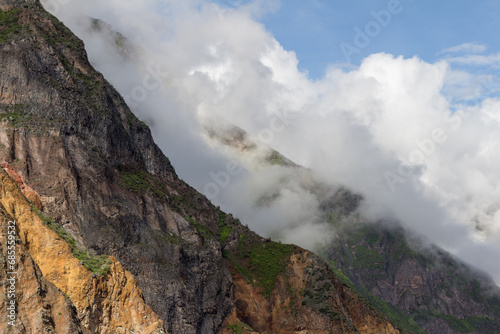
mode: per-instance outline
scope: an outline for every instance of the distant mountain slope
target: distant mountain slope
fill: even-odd
[[[366,295],[371,294],[397,307],[411,317],[424,329],[429,333],[497,333],[500,326],[500,290],[489,277],[475,271],[446,252],[435,246],[428,248],[409,238],[407,233],[400,227],[374,224],[358,221],[344,222],[335,222],[338,232],[335,241],[325,248],[323,254],[325,259],[330,260],[333,266],[338,268]]]
[[[323,215],[321,223],[330,225],[332,233],[331,241],[316,250],[333,268],[346,284],[350,284],[377,308],[409,331],[419,331],[413,325],[413,320],[429,333],[497,333],[500,326],[500,290],[488,276],[478,272],[441,249],[433,245],[426,246],[395,222],[367,222],[361,219],[356,211],[364,198],[343,187],[329,187],[316,180],[313,173],[283,157],[280,153],[268,148],[259,147],[242,129],[228,126],[218,129],[207,129],[209,137],[223,145],[234,148],[247,159],[256,159],[261,166],[279,165],[293,170],[304,190],[314,195],[320,204],[319,209]],[[266,202],[254,203],[258,205],[269,205],[279,197],[279,189],[276,195],[263,194],[261,198],[266,198]],[[411,319],[403,319],[401,312],[407,315]],[[244,153],[254,153],[258,151],[263,152],[259,155]]]
[[[119,94],[88,62],[83,43],[55,18],[43,10],[38,1],[0,0],[0,163],[7,163],[40,198],[40,214],[57,234],[49,233],[44,243],[49,249],[53,242],[64,240],[74,256],[81,259],[83,267],[93,271],[99,282],[113,278],[104,263],[97,261],[113,255],[135,278],[141,289],[133,292],[138,296],[142,290],[145,301],[162,320],[169,333],[179,334],[254,331],[280,333],[328,333],[341,331],[348,333],[400,333],[393,325],[338,279],[322,260],[299,248],[262,239],[214,206],[204,197],[177,177],[172,166],[153,141],[149,128],[132,114]],[[132,327],[154,316],[139,308],[137,317],[122,317],[122,333],[132,333]],[[82,326],[92,333],[121,333],[104,327],[100,321],[110,314],[97,314]],[[79,319],[86,319],[85,295],[69,294]],[[119,302],[114,294],[101,294],[102,300],[90,302],[91,309]],[[45,268],[54,274],[46,277],[49,282],[63,274],[60,267],[45,263]],[[129,306],[121,305],[125,313]]]

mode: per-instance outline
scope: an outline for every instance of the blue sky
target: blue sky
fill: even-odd
[[[492,0],[473,1],[467,0],[441,0],[437,1],[421,0],[340,0],[333,1],[321,0],[281,0],[279,9],[260,18],[260,20],[282,45],[285,49],[295,51],[300,62],[298,67],[308,71],[311,78],[320,78],[329,64],[345,63],[346,59],[339,45],[344,42],[354,46],[355,28],[359,27],[363,31],[374,19],[372,11],[379,12],[387,9],[391,2],[400,3],[398,8],[399,13],[392,15],[388,25],[381,28],[380,33],[370,39],[369,45],[361,49],[359,53],[353,54],[349,62],[353,65],[358,65],[362,59],[373,53],[383,52],[408,57],[418,56],[428,62],[433,62],[447,55],[439,54],[441,50],[466,43],[476,43],[485,46],[484,54],[494,54],[499,51],[500,35],[496,32],[500,31],[500,2]],[[228,0],[221,0],[217,2],[227,5],[237,5],[246,1]]]

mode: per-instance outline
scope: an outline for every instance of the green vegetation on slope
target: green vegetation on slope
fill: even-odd
[[[356,286],[339,268],[335,261],[329,260],[330,267],[335,274],[343,283],[349,287],[359,295],[361,299],[368,303],[371,307],[384,315],[393,325],[404,333],[416,333],[425,334],[425,331],[416,323],[414,319],[408,316],[396,307],[385,302],[372,294],[366,289],[364,287]],[[323,253],[323,258],[326,258]]]
[[[254,330],[246,324],[242,323],[238,323],[240,324],[236,324],[230,325],[229,324],[228,329],[232,331],[232,334],[241,334],[250,333],[254,332]]]
[[[133,192],[143,194],[149,190],[156,196],[163,198],[166,196],[164,187],[161,183],[154,179],[150,174],[143,170],[137,172],[121,171],[120,175],[121,179],[121,184]]]
[[[105,255],[96,255],[86,249],[80,244],[60,225],[55,222],[49,217],[36,208],[35,206],[31,205],[32,210],[42,219],[43,223],[49,227],[70,246],[73,254],[88,270],[99,276],[107,274],[110,268],[111,260]]]
[[[448,254],[438,249],[428,249],[416,250],[410,246],[410,242],[402,229],[397,227],[385,228],[377,224],[369,224],[356,221],[347,222],[336,218],[335,225],[341,239],[322,250],[322,257],[329,261],[337,275],[346,279],[350,277],[354,280],[359,280],[355,288],[377,309],[385,314],[389,320],[410,333],[416,324],[423,326],[435,319],[445,321],[451,329],[461,333],[479,332],[484,333],[496,333],[494,328],[499,328],[500,324],[498,318],[492,319],[485,317],[467,317],[463,319],[447,314],[441,313],[439,306],[443,295],[454,299],[456,291],[469,297],[477,303],[485,305],[485,310],[500,315],[500,302],[497,298],[488,296],[475,274],[466,266],[456,261]],[[380,281],[389,282],[394,278],[403,263],[416,263],[418,268],[443,278],[433,288],[433,296],[420,296],[418,308],[411,308],[409,314],[405,315],[396,306],[384,302],[369,292],[378,290]]]
[[[238,273],[249,282],[257,286],[262,287],[264,296],[269,297],[276,285],[279,275],[284,272],[289,262],[290,256],[296,252],[298,246],[274,242],[269,239],[263,239],[240,224],[239,220],[235,219],[219,210],[219,225],[220,231],[219,239],[224,242],[228,239],[232,229],[237,231],[239,239],[237,245],[233,248],[224,250],[223,255],[231,264]]]
[[[13,40],[27,35],[29,31],[28,26],[19,24],[19,20],[22,9],[14,9],[9,11],[0,11],[0,43],[4,43],[9,42]]]
[[[421,322],[427,322],[431,320],[436,319],[444,320],[448,325],[451,328],[455,331],[461,333],[500,333],[500,322],[496,320],[483,316],[472,316],[461,319],[448,315],[445,315],[435,311],[430,312],[424,311],[420,311],[415,315],[415,320]]]

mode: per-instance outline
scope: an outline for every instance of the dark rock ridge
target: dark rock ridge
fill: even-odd
[[[55,222],[50,226],[63,237],[66,232],[94,254],[113,255],[138,281],[146,302],[162,319],[169,333],[213,333],[252,328],[243,312],[237,313],[235,307],[235,278],[249,285],[249,290],[265,299],[280,300],[280,305],[290,305],[290,296],[304,293],[305,289],[312,289],[318,296],[301,305],[299,312],[288,312],[282,320],[297,324],[288,326],[287,333],[299,332],[306,333],[314,326],[314,333],[329,333],[339,327],[344,332],[379,333],[399,333],[397,329],[348,287],[336,279],[325,263],[317,259],[307,262],[307,272],[322,271],[322,285],[334,287],[323,290],[304,274],[305,286],[295,288],[291,283],[293,256],[305,251],[290,245],[282,245],[259,238],[229,215],[225,214],[177,177],[172,166],[153,141],[149,128],[132,114],[119,94],[88,62],[83,43],[55,18],[43,10],[38,1],[0,0],[0,163],[8,163],[40,197],[44,215],[50,216]],[[266,305],[264,330],[274,330],[271,313],[276,309]],[[314,301],[322,302],[322,308],[318,308]],[[328,311],[335,306],[335,314]]]

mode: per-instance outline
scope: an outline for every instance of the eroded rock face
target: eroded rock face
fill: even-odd
[[[3,212],[0,216],[0,251],[2,255],[0,259],[0,288],[2,292],[2,298],[0,298],[0,333],[24,334],[39,333],[85,334],[90,333],[80,322],[74,305],[64,296],[63,292],[46,279],[19,237],[15,238],[16,248],[16,259],[14,267],[16,274],[7,274],[12,271],[9,267],[7,255],[8,247],[8,231],[9,221],[14,221],[12,217]],[[9,287],[14,276],[15,295],[9,297]],[[11,300],[16,302],[14,317],[8,317],[11,313]]]
[[[269,298],[265,297],[261,288],[256,287],[235,272],[235,315],[229,319],[223,333],[228,334],[241,323],[247,324],[251,328],[257,332],[262,333],[287,334],[292,333],[302,334],[311,333],[321,334],[334,333],[371,333],[375,334],[390,333],[401,333],[396,328],[363,302],[356,293],[339,281],[333,274],[325,263],[315,255],[299,248],[296,253],[291,256],[285,271],[281,274],[274,290]]]
[[[1,0],[0,3],[0,10],[5,11],[7,11],[16,8],[22,7],[28,5],[34,5],[38,6],[40,1],[36,0]]]
[[[375,296],[396,307],[415,320],[418,325],[428,333],[459,333],[463,332],[482,333],[494,333],[500,325],[500,290],[488,276],[474,270],[439,248],[419,245],[417,240],[410,239],[404,230],[396,226],[385,226],[357,222],[341,230],[336,241],[329,245],[325,253],[327,258],[335,262],[342,271],[358,286],[362,287]]]
[[[35,8],[20,9],[16,14],[18,24],[24,28],[8,42],[0,44],[0,111],[2,118],[0,129],[0,162],[10,163],[43,200],[44,211],[59,224],[64,226],[76,239],[97,253],[113,255],[137,278],[147,302],[163,319],[172,333],[185,333],[216,332],[232,309],[232,289],[231,278],[222,258],[220,246],[217,242],[202,240],[195,226],[186,219],[187,214],[199,224],[216,232],[218,225],[217,209],[178,178],[168,160],[153,142],[149,129],[129,111],[119,94],[88,63],[82,42],[53,17]]]
[[[235,266],[229,253],[250,239],[259,247],[262,257],[273,257],[272,248],[262,244],[266,241],[236,222],[226,226],[226,215],[177,177],[168,160],[154,143],[149,128],[132,114],[121,97],[88,62],[82,43],[56,19],[42,10],[36,3],[24,2],[9,13],[9,24],[16,26],[0,45],[0,163],[4,163],[39,197],[44,214],[52,218],[56,229],[63,227],[78,242],[95,253],[109,255],[112,262],[107,273],[95,277],[71,255],[71,248],[36,220],[36,215],[20,205],[18,199],[6,201],[6,209],[23,222],[22,239],[45,277],[70,296],[83,327],[99,333],[121,333],[118,326],[146,333],[161,330],[155,312],[162,319],[169,333],[216,333],[230,330],[229,318],[249,328],[270,333],[325,333],[338,331],[370,333],[397,333],[390,323],[357,298],[347,286],[341,285],[324,262],[290,245],[275,247],[286,250],[263,279],[265,289],[228,269]],[[302,300],[301,292],[317,289],[323,298]],[[153,312],[140,302],[142,298],[135,279]],[[314,272],[324,273],[321,286],[317,285]],[[252,271],[251,264],[243,261],[240,270]],[[11,7],[18,2],[0,0],[0,4]],[[13,191],[4,189],[4,198],[12,198]],[[260,307],[254,309],[254,299]]]
[[[39,277],[47,280],[60,290],[59,295],[63,293],[70,298],[66,302],[73,305],[76,310],[73,315],[77,318],[80,325],[91,333],[146,333],[165,334],[163,323],[155,313],[145,303],[140,289],[134,277],[114,258],[110,258],[101,272],[97,275],[83,265],[75,256],[70,246],[48,226],[36,212],[35,208],[27,201],[21,192],[18,184],[14,182],[5,171],[0,170],[0,204],[3,214],[8,216],[11,220],[16,222],[16,233],[19,237],[20,250],[19,258],[28,257],[28,263],[23,262],[22,267],[28,269],[36,267]],[[22,297],[31,290],[19,285],[19,293]],[[30,308],[29,302],[22,299],[19,303],[19,308]],[[22,280],[26,280],[31,275],[24,276],[24,271],[17,275]],[[47,301],[49,311],[53,306]]]

